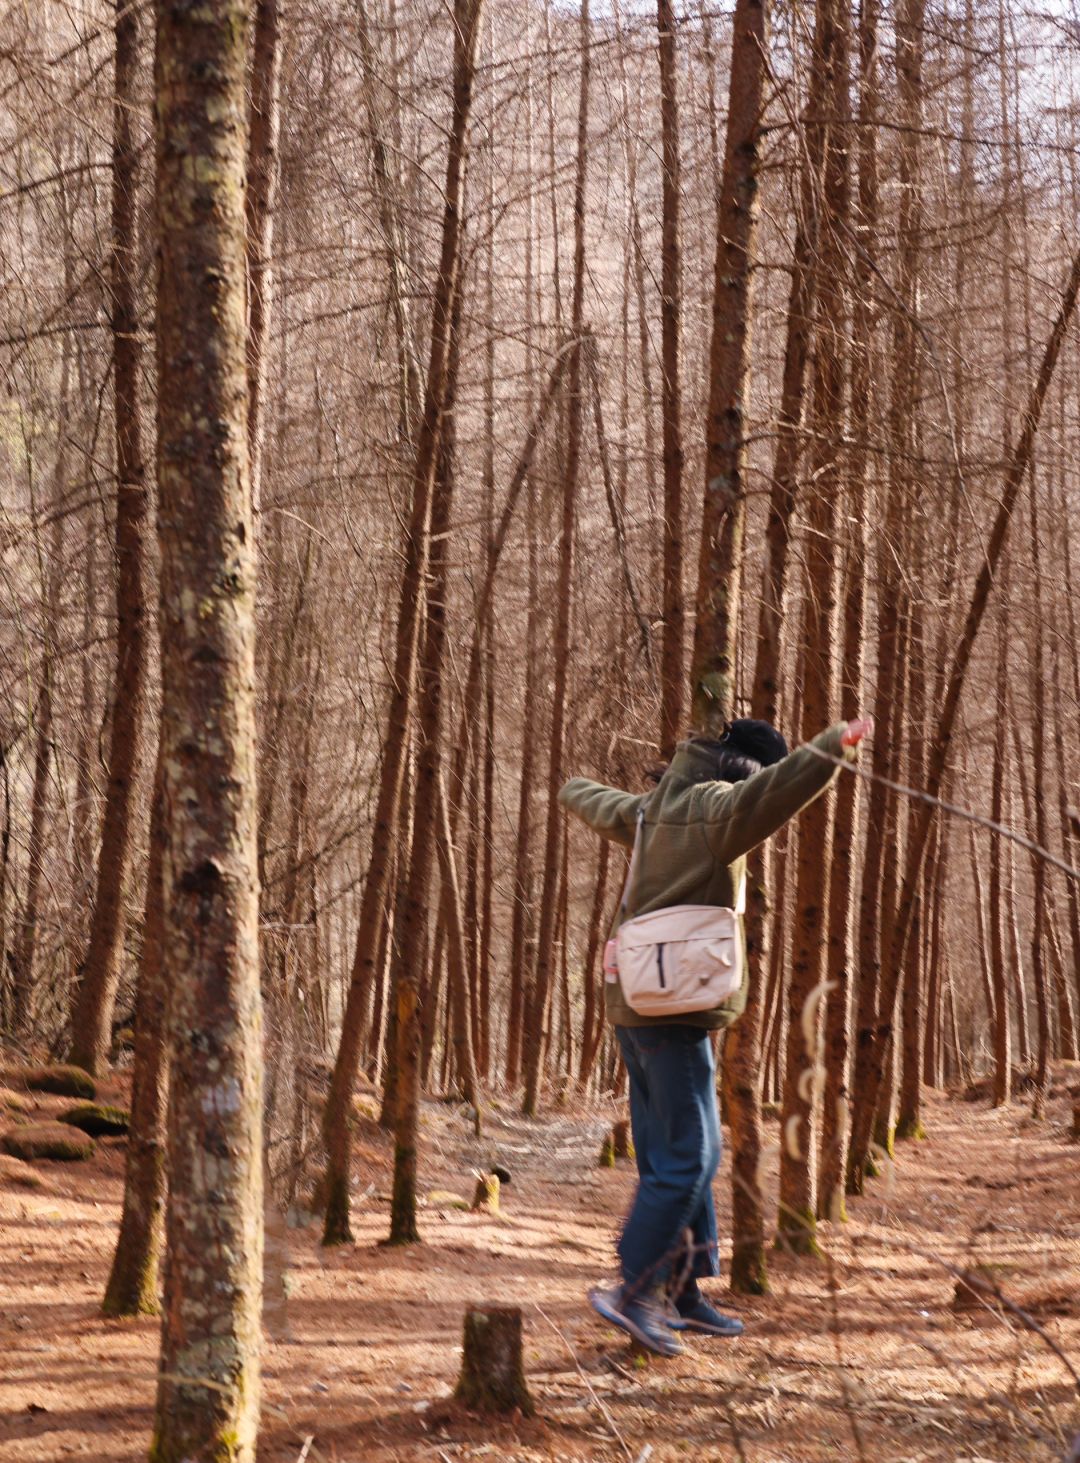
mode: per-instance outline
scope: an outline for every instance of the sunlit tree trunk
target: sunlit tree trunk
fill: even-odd
[[[661,658],[661,695],[660,740],[662,755],[671,756],[679,734],[684,698],[684,622],[682,571],[683,504],[680,369],[680,324],[681,302],[679,223],[680,198],[680,158],[676,24],[672,0],[657,0],[658,41],[661,97],[662,192],[661,297],[662,376],[661,391],[664,479],[663,643]]]
[[[845,266],[839,240],[848,224],[848,20],[837,0],[819,0],[816,13],[813,66],[824,71],[825,115],[807,115],[808,126],[828,128],[824,154],[823,227],[820,233],[813,389],[813,434],[808,466],[805,574],[801,643],[805,660],[801,725],[804,742],[832,720],[836,701],[836,583],[835,539],[842,482],[840,456],[845,407],[844,392]],[[799,822],[794,934],[789,995],[789,1022],[782,1101],[778,1243],[799,1254],[816,1252],[815,1110],[824,1073],[820,1048],[832,835],[832,798],[818,798],[802,815]]]
[[[119,1232],[102,1308],[105,1315],[157,1314],[159,1310],[158,1276],[164,1229],[166,1120],[169,1073],[168,1021],[164,955],[164,855],[166,832],[164,815],[161,754],[159,750],[151,814],[149,857],[135,1015],[131,1114],[125,1164],[124,1194]]]
[[[245,104],[249,9],[235,0],[208,0],[197,11],[159,3],[155,79],[157,109],[159,534],[162,554],[161,641],[163,692],[165,980],[170,993],[172,1068],[169,1101],[164,1321],[152,1455],[159,1463],[196,1459],[250,1463],[254,1460],[259,1408],[260,1283],[262,1258],[261,1039],[258,960],[254,687],[255,561],[247,442],[244,184],[247,134]]]
[[[715,736],[732,712],[741,574],[747,462],[746,414],[751,332],[751,291],[765,77],[768,65],[768,12],[766,0],[744,0],[737,4],[733,23],[727,134],[723,175],[718,206],[706,429],[705,490],[695,610],[695,630],[691,671],[691,716],[696,728]]]
[[[249,320],[248,351],[249,381],[248,428],[253,498],[257,514],[261,504],[263,442],[265,434],[264,403],[273,289],[274,214],[278,179],[278,142],[280,130],[281,27],[284,0],[255,0],[251,77],[250,121],[246,202]]]
[[[852,450],[848,478],[848,547],[844,571],[841,712],[850,719],[863,711],[863,668],[866,609],[866,525],[869,512],[869,447],[875,391],[874,384],[872,290],[878,214],[877,111],[878,105],[877,0],[861,0],[858,31],[859,87],[857,142],[858,184],[852,222],[854,245],[850,406]],[[854,776],[841,778],[836,789],[826,977],[832,987],[827,996],[821,1161],[817,1205],[818,1218],[844,1220],[847,1143],[850,1121],[850,1044],[853,1001],[858,988],[855,936],[856,840],[861,783]]]
[[[441,253],[433,300],[430,352],[423,413],[418,435],[410,514],[399,601],[394,670],[368,872],[364,888],[353,970],[338,1052],[324,1116],[324,1139],[327,1149],[326,1210],[323,1243],[338,1243],[350,1240],[348,1183],[350,1148],[349,1108],[358,1070],[362,1021],[366,995],[372,983],[391,844],[400,795],[410,723],[423,596],[421,588],[428,558],[430,513],[441,415],[446,388],[451,317],[459,281],[468,117],[471,106],[475,46],[482,0],[455,0],[453,105],[447,157]]]
[[[100,1073],[108,1063],[113,1012],[123,956],[124,896],[132,859],[137,811],[135,796],[141,758],[147,663],[145,634],[147,498],[139,407],[142,347],[138,318],[137,279],[138,253],[137,221],[140,181],[136,88],[142,19],[139,7],[120,2],[116,10],[112,190],[112,255],[110,269],[113,347],[114,407],[117,492],[115,523],[117,629],[108,781],[88,951],[73,1008],[71,1060],[91,1072]]]
[[[581,50],[574,208],[574,270],[571,315],[573,341],[569,363],[567,445],[564,468],[554,626],[552,641],[554,669],[548,767],[546,820],[535,983],[524,1039],[524,1116],[535,1117],[538,1110],[543,1056],[542,1026],[550,995],[553,971],[559,838],[562,816],[557,797],[561,783],[566,711],[573,555],[581,448],[583,399],[581,338],[583,321],[585,272],[585,224],[591,45],[592,39],[588,0],[582,0],[580,19]]]

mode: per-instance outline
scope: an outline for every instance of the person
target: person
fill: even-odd
[[[711,1033],[728,1027],[745,1009],[748,976],[743,925],[738,919],[743,971],[741,987],[714,1009],[660,1018],[636,1014],[625,998],[616,971],[605,960],[605,1005],[628,1070],[631,1124],[640,1181],[618,1243],[621,1283],[589,1292],[595,1311],[654,1353],[670,1356],[682,1351],[675,1330],[731,1337],[742,1333],[742,1322],[717,1310],[699,1289],[698,1280],[719,1274],[717,1225],[711,1187],[722,1153]],[[790,755],[784,737],[768,723],[743,718],[728,724],[719,740],[695,735],[681,743],[651,792],[641,796],[576,777],[561,788],[560,802],[597,833],[632,850],[640,817],[640,843],[612,934],[625,919],[678,905],[708,905],[737,910],[747,854],[823,793],[873,725],[866,719],[837,724]]]

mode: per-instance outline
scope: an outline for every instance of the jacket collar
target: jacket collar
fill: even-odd
[[[662,780],[665,784],[670,780],[688,784],[717,780],[715,759],[705,750],[688,741],[684,741],[678,745]]]

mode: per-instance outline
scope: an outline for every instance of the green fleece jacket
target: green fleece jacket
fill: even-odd
[[[561,790],[560,801],[600,835],[632,848],[639,809],[644,805],[645,815],[633,886],[628,893],[626,918],[685,903],[734,908],[739,881],[745,876],[745,856],[823,792],[837,775],[837,764],[817,755],[815,749],[833,758],[854,756],[840,745],[846,723],[838,724],[775,764],[736,784],[700,780],[709,767],[707,756],[691,743],[681,743],[655,791],[638,796],[582,778],[571,779]],[[605,980],[606,1010],[613,1024],[627,1026],[680,1023],[716,1030],[730,1025],[745,1009],[748,979],[744,934],[744,976],[741,988],[716,1009],[661,1018],[637,1015],[625,1002],[618,980]],[[612,933],[624,915],[619,909]]]

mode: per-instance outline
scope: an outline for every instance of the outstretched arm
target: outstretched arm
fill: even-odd
[[[853,758],[855,746],[873,729],[870,720],[837,724],[779,762],[732,786],[718,783],[706,791],[705,813],[712,849],[717,858],[729,863],[765,840],[824,791],[839,772],[834,758]]]
[[[560,802],[600,835],[628,847],[632,847],[638,810],[643,800],[643,795],[636,795],[583,778],[575,778],[566,783],[559,793]]]

